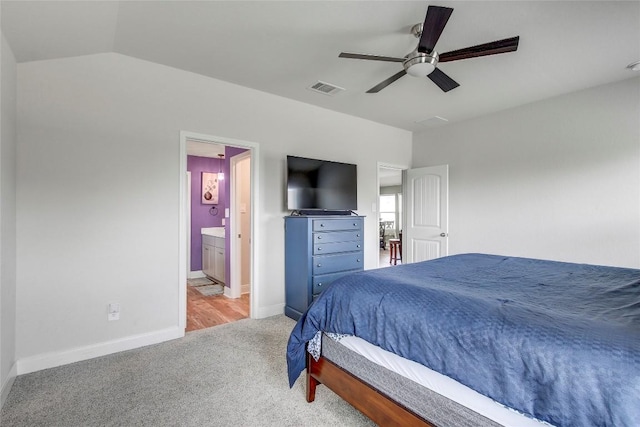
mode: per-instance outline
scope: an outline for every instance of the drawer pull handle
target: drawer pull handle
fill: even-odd
[[[360,262],[362,261],[359,259],[357,259],[358,264]]]
[[[360,237],[360,234],[357,234],[356,237]]]
[[[321,287],[322,285],[322,283],[318,283],[318,287]]]
[[[321,267],[321,266],[320,262],[318,265],[317,263],[317,267]]]
[[[353,223],[353,226],[355,227],[358,225],[355,223]]]
[[[322,223],[321,222],[320,227],[324,227],[324,223]]]
[[[357,247],[358,248],[360,248],[362,246],[358,244]]]
[[[320,239],[323,237],[319,236],[316,238],[320,240]]]
[[[321,251],[322,248],[320,247],[318,247],[318,251]]]

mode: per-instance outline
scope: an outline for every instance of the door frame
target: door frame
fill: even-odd
[[[181,130],[180,134],[179,165],[179,187],[180,191],[179,202],[179,240],[178,245],[179,249],[178,288],[178,326],[182,329],[186,329],[187,303],[186,298],[187,288],[187,247],[186,227],[187,215],[186,174],[187,170],[187,140],[208,143],[227,145],[243,148],[250,150],[252,160],[250,165],[251,183],[250,195],[251,201],[251,232],[250,273],[251,279],[250,288],[250,318],[256,318],[259,299],[260,285],[258,281],[259,276],[256,249],[259,245],[259,238],[256,225],[259,224],[259,212],[257,208],[259,201],[259,180],[260,148],[258,143],[249,141],[203,134]],[[230,260],[230,271],[235,271],[235,260],[233,256]]]
[[[376,173],[377,179],[377,190],[376,188],[377,197],[375,203],[376,209],[372,210],[376,215],[374,223],[376,234],[376,242],[378,249],[379,247],[379,221],[380,199],[380,169],[391,169],[401,171],[402,179],[401,185],[403,190],[403,204],[405,199],[404,190],[404,171],[411,168],[407,165],[401,165],[382,162],[378,161]],[[405,224],[406,220],[406,213],[403,205],[402,214],[402,223]],[[375,253],[376,255],[376,268],[380,267],[379,262],[379,249]]]
[[[191,268],[190,264],[191,258],[191,193],[192,179],[190,171],[186,171],[186,189],[185,187],[186,195],[185,193],[186,200],[185,208],[186,210],[185,215],[185,219],[186,223],[184,228],[186,235],[186,250],[185,263],[186,261],[185,269],[187,278],[191,278],[189,272],[190,274]]]

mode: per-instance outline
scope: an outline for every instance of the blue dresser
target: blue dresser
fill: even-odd
[[[364,217],[360,216],[290,216],[285,218],[285,314],[297,321],[317,295],[331,282],[348,273],[363,270],[364,258]]]

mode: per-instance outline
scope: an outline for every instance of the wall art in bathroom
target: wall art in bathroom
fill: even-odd
[[[202,172],[202,196],[201,200],[202,204],[218,204],[218,173]]]

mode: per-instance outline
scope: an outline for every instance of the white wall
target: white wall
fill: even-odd
[[[152,63],[110,53],[66,59],[18,64],[18,313],[17,348],[19,374],[115,349],[120,342],[156,334],[166,338],[178,326],[179,134],[182,130],[260,143],[258,254],[259,311],[281,310],[284,304],[284,163],[286,154],[358,163],[359,213],[367,216],[365,268],[377,266],[377,220],[370,210],[377,194],[377,161],[410,164],[412,135],[408,132]],[[107,323],[107,303],[121,303],[121,320]]]
[[[481,118],[430,130],[414,136],[413,167],[450,164],[450,253],[481,252],[640,268],[640,77],[621,82],[598,87],[527,105]]]
[[[0,203],[0,407],[3,405],[16,375],[16,261],[16,99],[16,60],[2,33],[0,49]]]

